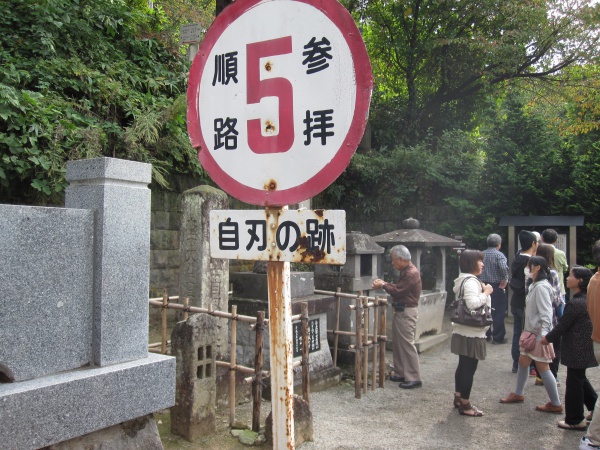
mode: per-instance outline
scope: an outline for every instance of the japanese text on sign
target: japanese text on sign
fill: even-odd
[[[258,210],[234,211],[217,211],[211,211],[210,223],[211,233],[211,256],[218,258],[260,260],[271,260],[336,264],[343,264],[345,260],[345,211],[329,210],[274,211],[270,213]]]
[[[310,319],[308,323],[308,344],[309,354],[320,350],[320,320],[318,319]],[[302,352],[302,322],[295,322],[292,324],[293,328],[293,357],[301,356]]]
[[[372,73],[364,43],[352,20],[348,21],[347,12],[335,2],[321,2],[314,0],[275,2],[248,0],[231,9],[226,19],[217,18],[202,43],[190,71],[188,94],[188,127],[192,146],[198,150],[198,158],[207,172],[224,191],[245,202],[268,207],[297,203],[313,196],[333,182],[348,164],[364,132],[372,88]],[[273,28],[272,17],[282,17],[285,26]]]

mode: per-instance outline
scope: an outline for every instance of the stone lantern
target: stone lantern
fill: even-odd
[[[384,248],[377,244],[371,236],[357,231],[351,231],[346,234],[346,263],[342,266],[321,264],[315,265],[315,271],[314,276],[315,288],[328,291],[335,291],[339,287],[343,293],[371,295],[371,288],[373,281],[381,276]],[[340,330],[355,332],[355,312],[349,310],[346,306],[350,303],[347,299],[338,314],[334,308],[328,312],[328,323],[334,328],[339,313],[339,322]],[[344,336],[339,336],[338,361],[351,364],[354,360],[354,351],[348,348],[353,342],[354,337]],[[370,326],[374,326],[372,315],[369,320]]]
[[[415,334],[415,345],[419,353],[447,339],[446,334],[441,334],[447,295],[445,286],[446,272],[446,247],[461,247],[462,243],[457,240],[420,229],[418,220],[410,218],[403,221],[403,228],[387,233],[372,237],[376,243],[386,248],[386,255],[391,247],[401,244],[407,247],[411,253],[413,264],[420,270],[423,283],[423,291],[418,303],[418,319]],[[392,281],[394,270],[389,260],[384,269],[384,273],[387,281]],[[388,333],[391,337],[391,328]]]

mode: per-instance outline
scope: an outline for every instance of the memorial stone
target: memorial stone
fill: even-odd
[[[93,363],[100,366],[147,357],[150,220],[150,191],[147,187],[151,180],[151,165],[111,158],[98,158],[90,160],[71,161],[67,163],[67,180],[71,184],[66,188],[65,203],[66,208],[90,209],[95,211],[95,229],[98,237],[94,245],[94,258]]]
[[[173,405],[175,394],[175,358],[148,353],[148,273],[149,257],[150,165],[107,158],[68,162],[66,177],[71,183],[67,191],[67,209],[0,205],[0,282],[6,294],[0,297],[0,385],[0,448],[26,450],[61,445],[85,435],[92,441],[104,440],[106,429],[125,422],[129,431],[136,427],[136,419]],[[153,448],[147,438],[139,439],[137,433],[130,448]],[[103,448],[119,448],[108,442]],[[160,441],[155,435],[154,443],[161,446]]]
[[[207,308],[212,303],[213,309],[227,311],[229,296],[229,261],[225,259],[210,258],[210,210],[216,210],[227,209],[228,204],[227,195],[222,191],[209,186],[200,186],[184,192],[181,198],[180,208],[181,216],[180,241],[180,279],[179,294],[181,298],[186,297],[190,298],[190,306]],[[217,354],[226,353],[227,327],[223,324],[217,324],[217,331],[215,345]]]
[[[176,358],[177,362],[176,377],[176,404],[171,409],[171,430],[191,441],[210,434],[216,430],[216,364],[215,347],[218,318],[204,314],[194,314],[186,321],[178,322],[172,333],[172,353]]]

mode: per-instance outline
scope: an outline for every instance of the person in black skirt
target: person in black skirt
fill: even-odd
[[[554,342],[562,338],[561,355],[561,363],[567,367],[567,372],[565,398],[565,419],[558,422],[558,427],[571,430],[584,430],[588,427],[584,411],[584,404],[589,411],[593,411],[598,396],[586,376],[586,368],[598,366],[593,350],[592,333],[592,323],[588,314],[586,300],[586,292],[589,281],[593,274],[591,270],[580,266],[575,266],[571,270],[566,282],[568,287],[574,292],[573,299],[566,305],[563,315],[556,326],[542,339],[542,343],[547,342]]]
[[[479,361],[486,358],[486,332],[489,326],[476,327],[453,323],[453,328],[451,343],[451,352],[459,356],[459,360],[455,375],[454,407],[458,409],[459,414],[471,417],[480,417],[485,414],[469,402],[475,372]],[[459,264],[460,272],[459,277],[455,279],[453,291],[458,299],[461,294],[467,308],[471,311],[479,308],[484,305],[491,306],[492,285],[482,283],[477,277],[481,273],[484,266],[483,262],[484,254],[477,250],[464,250],[459,257]]]

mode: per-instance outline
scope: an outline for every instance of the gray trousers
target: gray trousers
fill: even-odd
[[[392,330],[392,339],[394,372],[399,376],[405,378],[406,381],[421,381],[420,372],[420,364],[417,350],[414,344],[414,339],[417,319],[418,319],[418,307],[408,307],[403,312],[395,311],[394,314]]]

